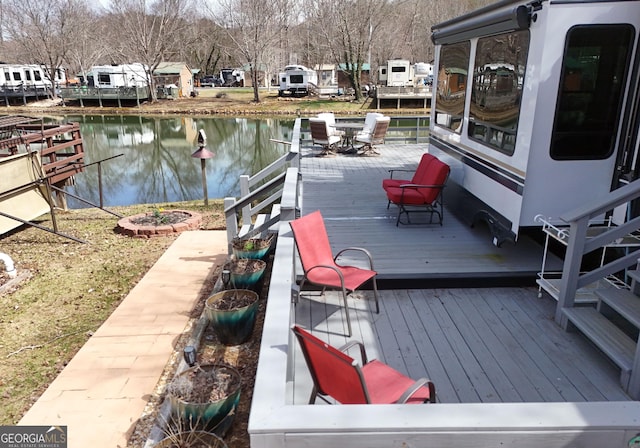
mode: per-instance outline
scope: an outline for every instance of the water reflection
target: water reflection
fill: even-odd
[[[108,206],[195,200],[203,198],[200,160],[190,157],[197,148],[197,134],[199,129],[203,129],[207,136],[207,148],[216,154],[206,164],[208,193],[210,198],[222,198],[228,196],[239,196],[239,176],[243,174],[253,174],[274,161],[289,149],[285,145],[272,143],[270,139],[291,140],[294,119],[266,119],[121,116],[77,116],[69,115],[60,120],[79,122],[84,141],[87,164],[124,154],[102,164],[103,205]],[[68,190],[94,203],[99,203],[98,169],[95,164],[76,177],[76,184]],[[73,208],[86,207],[79,201],[69,198],[69,206]]]

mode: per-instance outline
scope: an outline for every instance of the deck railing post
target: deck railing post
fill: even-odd
[[[237,216],[235,208],[233,208],[228,212],[226,214],[226,225],[227,233],[228,249],[228,253],[231,254],[232,250],[232,242],[234,238],[238,235],[238,229]],[[226,210],[234,205],[236,201],[234,197],[226,197],[224,200],[224,209]]]
[[[240,197],[244,197],[250,194],[249,175],[241,175],[239,179],[240,187]],[[251,205],[249,204],[242,208],[242,225],[251,225],[252,220],[251,211]]]
[[[568,321],[562,312],[562,308],[569,308],[574,306],[582,259],[584,252],[584,243],[586,239],[589,217],[586,216],[578,220],[571,222],[568,242],[563,269],[557,306],[555,316],[555,320],[563,329],[567,328]]]

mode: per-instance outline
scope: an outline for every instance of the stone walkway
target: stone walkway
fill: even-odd
[[[68,448],[110,448],[125,447],[129,432],[133,429],[174,350],[174,344],[184,331],[193,308],[209,275],[227,260],[226,231],[187,231],[182,233],[104,323],[87,342],[21,420],[19,425],[55,425],[68,427]]]

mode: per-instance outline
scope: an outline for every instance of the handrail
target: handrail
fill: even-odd
[[[612,210],[617,207],[640,197],[640,179],[611,192],[604,199],[581,206],[562,215],[560,219],[569,225],[567,245],[556,313],[556,321],[565,327],[566,320],[562,312],[562,308],[574,306],[576,290],[630,266],[637,262],[638,254],[629,254],[604,264],[596,269],[581,273],[582,258],[585,254],[613,243],[623,236],[640,229],[640,217],[633,218],[618,226],[612,226],[595,237],[587,239],[587,230],[592,219]]]
[[[242,216],[242,224],[249,227],[253,222],[256,215],[262,210],[276,203],[282,198],[285,181],[286,171],[289,167],[299,168],[300,148],[300,125],[302,119],[298,118],[295,122],[291,142],[279,141],[275,142],[290,145],[289,152],[279,158],[252,176],[244,175],[240,177],[241,189],[241,195],[239,199],[228,197],[224,199],[224,203],[227,233],[227,238],[229,245],[229,251],[231,251],[231,243],[239,234],[238,224],[239,222],[238,215]],[[242,237],[250,237],[265,231],[279,219],[273,217],[258,225]],[[250,189],[278,171],[282,172],[254,190]],[[256,205],[255,202],[263,196],[268,196]]]
[[[562,309],[574,307],[576,294],[579,289],[626,269],[635,264],[640,264],[639,254],[636,250],[607,262],[603,259],[601,266],[586,272],[582,272],[582,261],[585,254],[609,245],[616,245],[624,236],[640,230],[640,216],[628,220],[621,225],[608,227],[596,236],[588,238],[587,233],[591,220],[640,197],[640,179],[631,183],[609,193],[605,198],[577,208],[561,216],[561,219],[569,225],[567,246],[561,279],[558,294],[558,302],[555,315],[555,321],[564,328],[568,327],[569,319]],[[632,397],[640,394],[640,348],[636,352],[635,367],[631,372],[628,391]]]

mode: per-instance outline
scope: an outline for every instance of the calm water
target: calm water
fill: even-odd
[[[197,134],[200,129],[205,131],[207,138],[207,148],[215,153],[215,157],[206,161],[206,170],[208,195],[211,199],[229,196],[239,197],[239,176],[243,174],[253,175],[288,151],[288,146],[271,142],[270,138],[290,141],[295,119],[265,119],[121,116],[70,116],[60,121],[80,122],[87,164],[121,155],[102,164],[102,179],[104,206],[112,206],[145,203],[156,203],[203,199],[201,161],[190,156],[197,148]],[[76,177],[75,187],[70,187],[68,191],[94,203],[99,204],[98,167],[94,164]],[[69,197],[69,207],[74,208],[88,207],[81,202]]]

